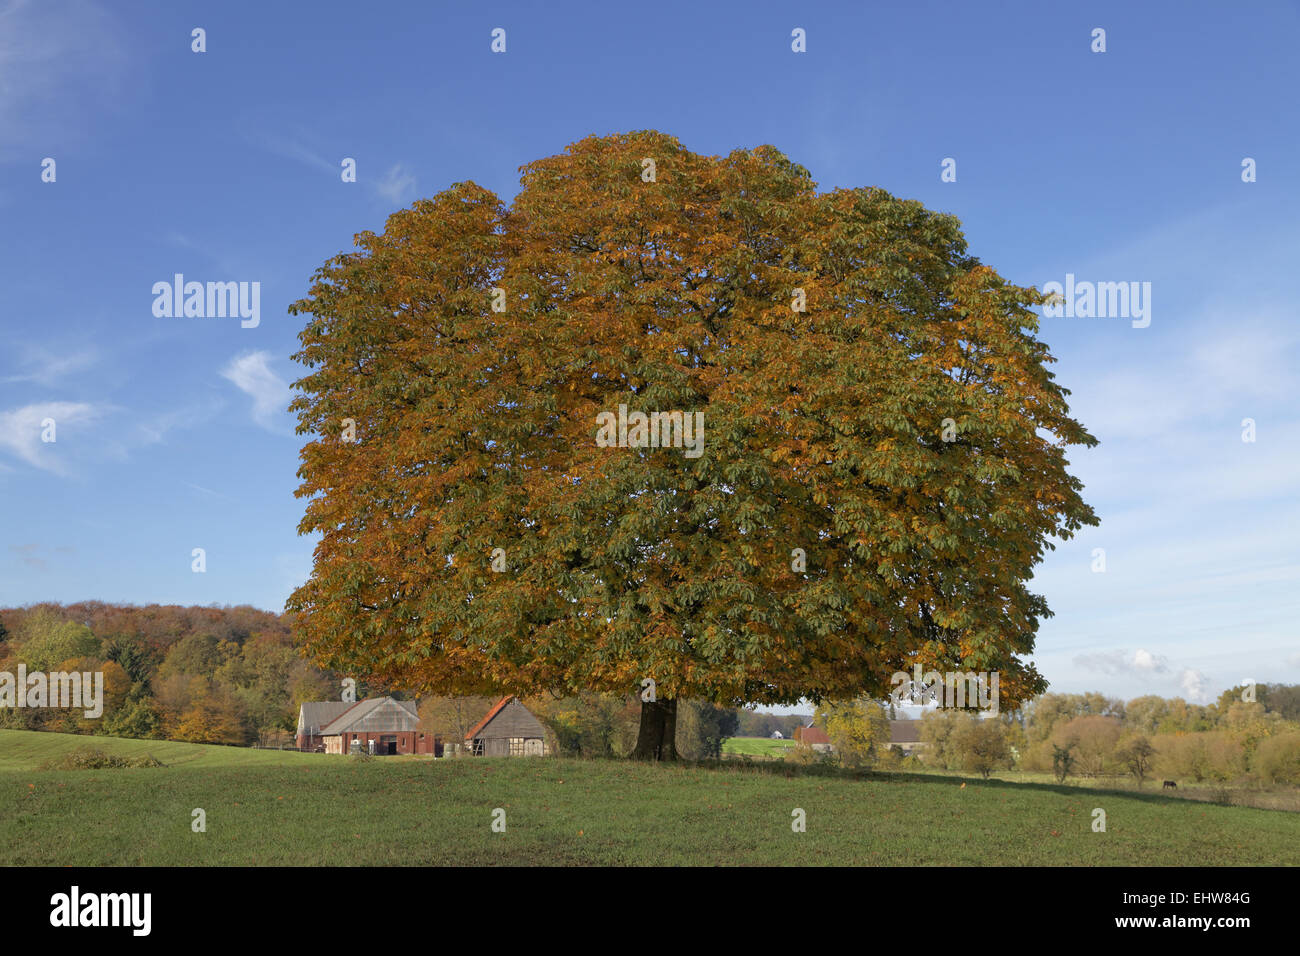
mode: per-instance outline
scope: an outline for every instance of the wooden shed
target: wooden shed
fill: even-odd
[[[544,727],[528,709],[514,696],[507,696],[498,701],[483,719],[466,736],[466,747],[475,756],[543,756],[547,753]]]

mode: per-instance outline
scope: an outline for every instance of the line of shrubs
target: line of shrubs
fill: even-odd
[[[79,770],[112,769],[144,767],[164,767],[165,765],[148,753],[131,757],[107,753],[98,747],[80,747],[40,764],[40,770]]]

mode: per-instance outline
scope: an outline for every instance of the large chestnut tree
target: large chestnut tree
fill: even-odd
[[[359,233],[355,250],[326,261],[293,313],[307,317],[297,358],[306,368],[292,405],[306,442],[299,473],[306,510],[299,531],[320,536],[311,578],[290,597],[308,651],[320,664],[364,678],[436,694],[639,692],[652,679],[656,698],[643,704],[637,756],[673,759],[676,701],[684,696],[732,705],[887,695],[895,671],[998,671],[1003,708],[1042,692],[1046,682],[1025,660],[1048,606],[1025,586],[1045,549],[1096,519],[1067,468],[1067,447],[1096,441],[1071,415],[1036,327],[1040,292],[1011,284],[969,254],[958,221],[872,187],[819,192],[807,171],[770,146],[699,156],[660,132],[591,137],[522,168],[521,190],[510,205],[474,183],[460,183],[389,217],[383,234]],[[704,423],[700,451],[600,442],[602,415],[622,406],[629,412],[683,412]]]

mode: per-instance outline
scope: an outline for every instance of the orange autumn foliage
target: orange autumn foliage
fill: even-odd
[[[1050,541],[1097,521],[1066,468],[1065,447],[1096,442],[1071,415],[1036,333],[1040,292],[1010,284],[969,254],[957,220],[871,187],[819,192],[807,172],[770,146],[715,157],[694,154],[667,135],[650,131],[586,139],[522,169],[522,190],[509,206],[475,183],[462,183],[390,216],[383,234],[360,233],[356,251],[329,259],[292,313],[307,316],[297,357],[307,368],[292,406],[304,437],[298,494],[307,500],[300,532],[320,536],[312,575],[288,603],[317,662],[359,677],[439,694],[634,692],[651,677],[661,698],[695,697],[735,705],[888,695],[895,670],[999,670],[1003,709],[1043,691],[1046,682],[1025,661],[1047,604],[1024,586]],[[606,447],[597,441],[600,414],[631,410],[703,414],[703,454],[693,458],[677,447]],[[642,177],[645,157],[655,159],[655,181]]]

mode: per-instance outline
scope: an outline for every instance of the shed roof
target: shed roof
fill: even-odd
[[[310,733],[319,734],[321,729],[350,709],[355,706],[355,702],[337,701],[321,701],[319,702],[305,702],[301,704],[298,726],[298,733],[304,735]]]
[[[890,743],[921,743],[921,720],[915,719],[899,719],[890,721]]]
[[[816,744],[829,744],[830,740],[826,733],[823,729],[816,727],[810,726],[796,729],[796,740],[810,746]]]
[[[465,736],[468,741],[478,735],[497,714],[514,698],[509,694],[497,702],[489,711],[480,722],[473,727]]]
[[[481,738],[485,739],[518,738],[546,738],[546,729],[516,696],[507,696],[498,701],[483,719],[466,736],[467,741]]]

